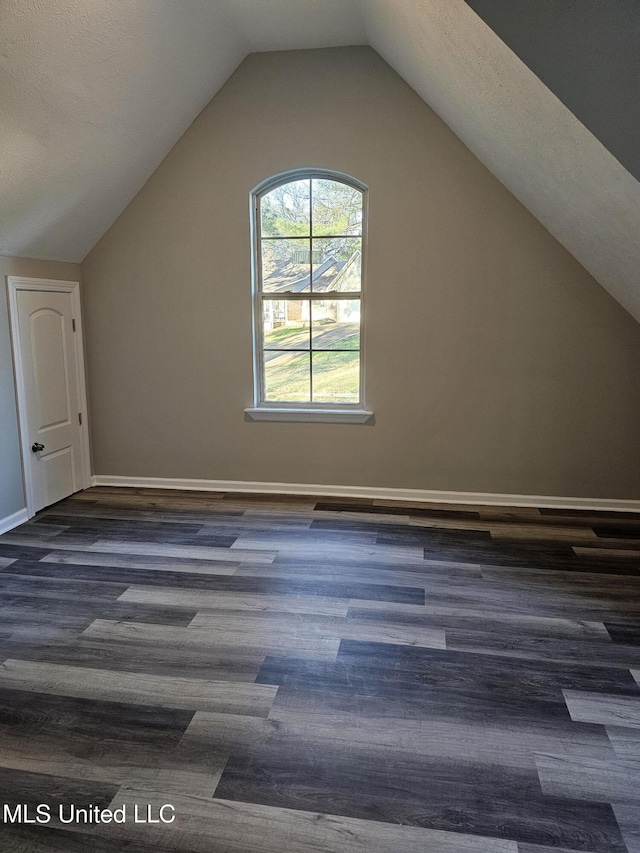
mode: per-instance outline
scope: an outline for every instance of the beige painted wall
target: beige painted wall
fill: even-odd
[[[94,463],[97,474],[339,484],[571,496],[640,498],[640,327],[462,145],[421,99],[368,47],[250,55],[180,141],[83,264]],[[243,408],[252,404],[250,260],[248,200],[250,189],[269,175],[303,166],[326,167],[351,174],[370,186],[369,273],[367,285],[367,405],[376,411],[374,426],[254,423],[244,421]]]
[[[0,521],[10,515],[24,508],[26,504],[24,492],[18,428],[17,410],[8,314],[8,306],[6,286],[6,277],[10,275],[61,280],[80,280],[80,265],[50,262],[0,256],[0,279],[4,292],[0,298]]]

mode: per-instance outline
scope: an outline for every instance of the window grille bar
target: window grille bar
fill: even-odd
[[[293,291],[260,291],[257,295],[264,300],[281,301],[285,300],[310,301],[333,301],[339,299],[347,299],[356,300],[361,298],[361,291],[318,291],[316,292],[304,291],[297,292]]]
[[[281,240],[297,240],[308,239],[311,237],[316,240],[323,239],[355,239],[362,238],[362,233],[357,233],[355,234],[309,234],[285,236],[281,235],[269,236],[264,236],[260,238],[262,241]]]

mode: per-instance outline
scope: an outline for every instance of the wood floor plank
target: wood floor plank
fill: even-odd
[[[45,826],[5,825],[2,829],[2,840],[6,845],[6,849],[12,853],[88,853],[134,853],[154,853],[156,846],[131,839],[118,839],[80,832],[68,827],[60,828]]]
[[[493,539],[516,540],[542,540],[551,542],[556,541],[563,541],[576,542],[589,541],[597,539],[596,533],[590,527],[580,526],[559,526],[548,524],[542,525],[536,524],[502,522],[493,523],[488,527]]]
[[[213,796],[225,766],[227,757],[216,766],[209,756],[207,768],[202,768],[203,773],[177,767],[173,755],[151,757],[144,751],[110,747],[109,753],[93,754],[87,758],[62,751],[52,739],[36,738],[29,744],[29,751],[18,749],[10,744],[6,745],[0,738],[0,766],[4,769],[56,777],[60,776],[85,782],[156,789],[161,785],[168,795],[175,793],[202,796]],[[2,837],[2,830],[0,826],[0,841]],[[162,768],[163,763],[171,766]]]
[[[386,822],[455,832],[464,827],[481,836],[527,842],[548,838],[559,847],[579,846],[624,851],[625,847],[610,805],[565,798],[551,800],[541,793],[536,771],[493,766],[489,772],[483,765],[400,755],[381,762],[375,752],[356,752],[341,745],[332,746],[309,744],[305,750],[267,741],[247,755],[238,750],[228,760],[215,797],[254,802],[281,808],[304,808],[366,820],[382,819]],[[403,779],[401,789],[389,782],[396,777]]]
[[[235,573],[239,564],[233,560],[225,561],[216,561],[175,557],[166,558],[143,554],[135,556],[127,554],[123,555],[115,554],[108,551],[94,554],[86,552],[70,551],[68,552],[53,552],[42,557],[40,561],[45,563],[66,564],[81,564],[86,566],[113,567],[132,569],[148,569],[154,571],[162,571],[230,575]]]
[[[0,728],[0,737],[7,738],[7,742],[20,745],[28,752],[30,748],[30,735],[48,736],[65,744],[64,736],[70,736],[65,745],[71,750],[80,747],[89,755],[92,748],[101,752],[113,744],[131,743],[152,750],[158,748],[166,749],[178,743],[193,716],[193,711],[176,710],[160,706],[150,706],[104,700],[76,698],[52,694],[10,689],[0,686],[0,714],[3,724]]]
[[[114,601],[127,589],[127,584],[119,583],[112,580],[101,580],[97,582],[91,578],[86,580],[70,577],[61,577],[58,572],[54,575],[46,571],[41,575],[32,576],[27,573],[15,573],[16,569],[24,565],[24,561],[18,560],[9,567],[13,571],[0,571],[0,594],[5,595],[23,595],[36,596],[43,599],[67,600],[72,599],[77,595],[83,597],[97,594],[102,597],[111,597]]]
[[[76,597],[71,612],[67,602],[49,598],[11,595],[3,596],[2,617],[2,626],[7,629],[11,626],[22,627],[26,623],[30,625],[51,624],[67,627],[72,624],[79,625],[83,623],[85,627],[98,616],[116,619],[151,622],[161,624],[189,625],[198,610],[193,608],[161,606],[146,602],[137,603],[124,600],[111,601],[108,596],[102,596],[97,593],[90,598]]]
[[[38,530],[45,531],[50,529],[69,530],[79,532],[87,530],[96,531],[98,536],[129,531],[133,533],[142,534],[148,533],[149,540],[153,541],[153,534],[195,535],[203,528],[203,520],[186,524],[168,520],[159,521],[154,519],[116,519],[105,517],[95,518],[82,515],[58,515],[50,512],[29,527],[30,533]]]
[[[113,785],[69,778],[22,771],[0,767],[0,803],[13,810],[17,804],[24,804],[32,807],[31,811],[40,804],[48,805],[53,812],[61,805],[68,811],[69,806],[81,803],[92,803],[100,808],[106,808],[117,790]],[[0,823],[0,833],[3,828]]]
[[[11,531],[11,538],[32,538],[40,540],[50,540],[61,533],[65,533],[69,528],[69,524],[45,524],[43,519],[38,522],[33,521],[29,521]]]
[[[545,844],[531,844],[518,842],[517,847],[519,853],[576,853],[576,848],[562,848],[555,846],[549,846]]]
[[[317,579],[303,572],[296,577],[278,578],[261,572],[257,566],[252,574],[234,572],[234,576],[220,576],[216,573],[172,571],[168,568],[157,571],[149,567],[142,569],[114,566],[98,566],[61,563],[56,571],[56,578],[72,581],[90,581],[96,584],[118,584],[125,587],[132,585],[178,586],[183,588],[217,590],[230,592],[290,595],[316,595],[327,598],[374,600],[423,604],[425,599],[425,587],[374,582],[351,581],[343,578],[336,580]],[[0,572],[0,586],[4,575],[10,571],[12,575],[25,576],[28,582],[35,583],[37,578],[50,578],[51,568],[39,559],[35,561],[19,560],[8,569]]]
[[[640,695],[634,696],[623,696],[584,692],[572,690],[563,690],[568,709],[573,719],[580,722],[587,722],[596,723],[607,726],[620,726],[634,728],[640,728]]]
[[[90,551],[109,551],[113,553],[151,555],[155,556],[168,557],[245,562],[252,562],[258,564],[270,564],[276,555],[276,551],[248,550],[242,550],[238,548],[225,548],[191,545],[187,546],[164,544],[150,542],[138,543],[110,542],[99,539],[94,543],[86,548]]]
[[[604,587],[604,591],[615,592],[614,580],[633,586],[638,584],[640,576],[636,568],[632,563],[606,560],[563,560],[554,565],[505,566],[481,565],[481,577],[498,581],[509,580],[536,583],[540,585],[548,585],[565,586],[568,590],[575,586],[591,586],[595,588],[598,583],[602,590],[605,573],[611,580],[610,590]]]
[[[529,637],[525,634],[496,636],[486,631],[446,629],[446,647],[450,649],[517,658],[538,659],[574,663],[582,662],[615,667],[626,669],[633,664],[640,663],[640,648],[614,644],[609,637],[601,639],[592,636],[585,641],[580,638],[576,640],[534,637]]]
[[[640,566],[640,548],[622,548],[575,546],[573,550],[577,555],[591,559],[604,558],[602,557],[617,559],[634,559]]]
[[[190,627],[158,626],[144,623],[128,622],[115,622],[108,620],[96,620],[82,633],[83,637],[113,641],[126,642],[132,639],[139,643],[162,643],[168,646],[176,646],[186,650],[193,647],[202,649],[243,648],[252,654],[308,655],[318,660],[335,660],[340,643],[340,639],[312,636],[301,636],[294,631],[285,631],[274,627],[270,632],[257,625],[250,632],[246,623],[236,630],[231,630],[229,624],[219,628],[209,627]]]
[[[161,522],[168,522],[174,525],[181,524],[191,525],[196,524],[201,526],[212,523],[211,513],[206,511],[178,511],[168,512],[160,510],[154,510],[144,505],[134,509],[118,508],[112,505],[100,505],[93,502],[80,502],[71,500],[53,506],[39,513],[37,522],[49,523],[51,516],[68,518],[91,519],[108,519],[131,522],[135,520]],[[241,521],[243,513],[215,513],[215,525],[225,525],[229,523],[244,527]]]
[[[387,515],[362,512],[353,512],[345,513],[319,510],[317,506],[312,513],[312,529],[318,529],[363,532],[396,529],[400,527],[407,528],[413,523],[410,515],[401,515],[393,514]]]
[[[441,628],[416,627],[409,625],[390,625],[383,621],[356,622],[345,617],[263,611],[232,612],[222,611],[213,613],[209,611],[199,611],[190,624],[190,629],[202,629],[210,633],[222,631],[233,635],[237,630],[245,636],[263,636],[267,644],[275,633],[292,637],[296,647],[301,640],[317,637],[339,641],[349,639],[381,643],[393,643],[445,649],[445,631]]]
[[[172,826],[0,826],[0,848],[33,853],[149,853],[150,849],[186,853],[400,853],[577,853],[640,853],[640,679],[640,514],[608,513],[304,496],[213,493],[99,487],[59,502],[0,538],[0,783],[20,796],[93,796],[139,804],[172,802],[179,811]]]
[[[275,705],[308,714],[315,705],[328,715],[356,708],[363,718],[397,717],[463,721],[484,725],[488,719],[501,723],[516,719],[520,724],[553,725],[570,719],[562,688],[585,689],[599,687],[637,698],[637,687],[626,670],[523,660],[499,659],[487,656],[395,645],[348,641],[342,641],[336,663],[284,657],[267,657],[257,677],[258,682],[281,684]]]
[[[14,556],[6,554],[6,546],[14,546],[19,549],[14,555],[29,559],[33,551],[43,556],[52,549],[68,551],[94,552],[158,557],[230,562],[247,562],[259,564],[270,564],[276,555],[276,551],[264,551],[257,549],[245,550],[201,544],[187,544],[162,543],[155,541],[123,541],[100,538],[92,532],[87,535],[80,533],[73,534],[60,534],[55,537],[55,542],[31,535],[5,534],[0,541],[6,556]]]
[[[640,809],[640,760],[609,758],[605,760],[588,757],[563,756],[548,754],[536,755],[536,763],[543,793],[549,796],[600,802],[635,802]]]
[[[225,493],[219,507],[220,511],[227,511],[231,509],[245,513],[252,513],[256,514],[285,513],[292,516],[303,516],[314,511],[317,499],[313,496],[301,496],[281,494],[259,494],[251,495],[243,493]]]
[[[618,622],[608,621],[605,625],[606,630],[614,642],[618,643],[622,643],[634,646],[640,646],[640,625],[636,623],[629,624],[624,622]]]
[[[326,582],[343,582],[346,573],[352,582],[385,584],[391,586],[424,587],[433,577],[433,572],[423,571],[423,563],[410,566],[403,564],[389,564],[385,561],[374,563],[350,565],[344,561],[328,561],[305,560],[305,567],[319,580]],[[300,561],[280,556],[271,565],[260,568],[260,576],[285,580],[300,578]],[[239,577],[256,575],[256,566],[240,564],[234,574]],[[455,568],[445,568],[439,574],[446,577],[459,575]],[[464,571],[465,575],[471,574]]]
[[[588,543],[581,543],[581,547],[587,547],[591,550],[601,550],[605,551],[613,549],[614,550],[626,549],[640,551],[640,530],[634,531],[633,535],[627,534],[622,532],[614,536],[604,538],[596,532],[595,528],[592,528],[596,534],[596,538],[588,541]]]
[[[615,752],[619,757],[632,759],[635,761],[640,761],[640,729],[607,725],[606,728],[607,735]]]
[[[172,606],[199,610],[232,611],[257,611],[282,612],[334,616],[346,616],[350,604],[347,599],[316,596],[290,595],[276,595],[253,593],[239,593],[220,591],[177,589],[166,587],[158,589],[141,585],[133,585],[123,593],[119,600],[123,601],[162,606]]]
[[[379,561],[422,565],[424,561],[423,549],[419,546],[382,545],[378,543],[350,541],[351,539],[327,541],[320,539],[313,539],[300,541],[293,537],[281,538],[275,534],[270,535],[258,534],[246,534],[238,537],[230,549],[234,554],[238,551],[269,553],[276,549],[280,556],[295,555],[296,560],[307,559],[316,556],[346,560],[352,559],[375,563]]]
[[[117,785],[152,787],[161,784],[167,792],[213,796],[228,757],[219,749],[215,750],[199,741],[197,750],[189,743],[183,744],[182,736],[194,713],[147,706],[97,702],[93,700],[78,700],[43,694],[31,694],[33,709],[25,712],[19,706],[20,691],[3,691],[0,696],[3,712],[13,711],[14,715],[0,730],[0,767],[91,782],[104,782]],[[118,728],[108,717],[109,710],[122,716],[122,725]],[[20,737],[28,725],[30,729],[30,737]],[[74,724],[71,737],[69,731],[71,720]]]
[[[368,721],[365,727],[357,713],[310,714],[290,711],[275,704],[267,719],[252,718],[196,711],[180,743],[190,742],[195,750],[216,749],[250,750],[266,740],[285,743],[304,750],[309,743],[333,745],[338,744],[353,752],[375,752],[382,763],[395,754],[416,755],[460,762],[464,761],[524,769],[536,769],[535,754],[553,748],[560,755],[599,759],[604,761],[613,757],[612,748],[605,735],[598,727],[566,725],[549,729],[517,724],[488,724],[481,726],[448,720],[388,718]]]
[[[368,549],[375,545],[379,533],[377,528],[360,531],[321,529],[309,522],[309,526],[293,529],[277,530],[265,524],[262,530],[241,529],[236,547],[267,550],[289,550],[294,549],[300,554],[324,546],[330,551],[341,545],[344,549],[341,553],[348,557],[348,550],[358,545],[357,556],[369,553]],[[423,557],[420,553],[413,554],[406,552],[412,556]]]
[[[627,849],[627,853],[640,853],[640,814],[636,804],[615,803],[613,806],[614,813],[621,830]]]
[[[441,853],[518,853],[514,842],[493,838],[482,838],[462,832],[447,832],[373,821],[352,819],[335,815],[295,809],[274,808],[252,803],[227,801],[217,797],[213,799],[174,797],[177,812],[181,818],[166,831],[158,830],[152,834],[160,847],[171,850],[172,842],[167,835],[182,833],[186,849],[204,853],[263,853],[310,853],[399,853],[424,853],[432,850]],[[113,799],[112,806],[150,802],[156,806],[167,801],[162,791],[151,795],[146,791],[121,789]]]
[[[410,624],[416,626],[441,627],[453,630],[478,630],[509,638],[519,636],[549,638],[578,638],[586,640],[590,638],[601,641],[612,641],[610,636],[603,622],[585,620],[581,621],[550,617],[524,616],[508,614],[487,614],[474,610],[449,607],[440,607],[427,604],[423,606],[406,605],[381,602],[359,602],[352,599],[348,612],[349,619],[359,620],[375,620],[382,619],[391,624]]]
[[[41,640],[32,636],[25,636],[21,639],[9,639],[0,645],[2,659],[10,657],[15,658],[126,672],[227,681],[254,682],[264,659],[264,653],[257,650],[226,646],[219,648],[189,646],[188,656],[181,647],[159,644],[151,645],[143,640],[138,643],[133,636],[119,642],[88,638],[81,634],[71,641],[65,638]]]
[[[576,591],[566,592],[538,589],[527,591],[525,583],[520,590],[514,586],[486,583],[453,586],[450,578],[447,585],[439,584],[437,579],[433,579],[429,584],[427,600],[430,605],[468,611],[472,610],[489,614],[511,614],[515,616],[534,616],[593,621],[609,621],[618,619],[622,614],[640,618],[640,600],[625,598],[623,594],[613,591],[608,595],[601,591],[596,595],[580,594]],[[463,578],[458,580],[474,580]]]
[[[258,716],[267,716],[278,688],[262,684],[231,683],[135,674],[39,662],[6,659],[0,666],[0,685],[6,688],[90,699],[96,699],[188,710],[214,710]]]

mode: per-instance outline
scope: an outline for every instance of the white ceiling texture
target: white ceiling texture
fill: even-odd
[[[623,306],[640,321],[640,184],[462,0],[1,0],[0,5],[0,254],[81,262],[248,52],[359,44],[370,44],[429,104],[473,152]]]

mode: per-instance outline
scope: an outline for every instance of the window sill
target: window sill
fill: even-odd
[[[303,422],[338,423],[346,423],[365,424],[375,416],[373,411],[358,409],[343,410],[327,409],[265,408],[248,408],[244,410],[246,416],[254,421]]]

